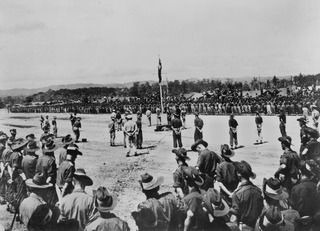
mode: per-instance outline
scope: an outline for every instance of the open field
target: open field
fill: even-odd
[[[154,127],[147,127],[147,118],[143,116],[143,126],[144,148],[139,152],[150,154],[143,154],[136,157],[126,158],[123,146],[123,132],[116,132],[116,147],[110,147],[107,126],[110,120],[110,115],[79,115],[82,119],[81,137],[89,139],[87,143],[79,143],[80,149],[85,154],[76,160],[76,167],[83,167],[92,178],[94,182],[94,186],[86,189],[89,193],[100,185],[105,185],[118,194],[119,203],[114,212],[129,223],[131,229],[135,231],[136,227],[130,214],[136,207],[139,202],[145,199],[138,183],[139,176],[146,171],[156,176],[161,174],[166,178],[161,191],[170,190],[173,183],[172,174],[176,167],[174,156],[171,152],[172,148],[172,139],[171,132],[154,132]],[[253,116],[235,116],[239,124],[238,133],[239,144],[246,147],[236,150],[235,160],[245,160],[249,162],[257,176],[253,182],[260,186],[263,178],[272,176],[278,165],[280,156],[282,152],[280,144],[277,139],[280,135],[278,117],[274,116],[262,116],[264,120],[262,134],[267,143],[260,145],[253,145],[256,139],[256,128]],[[9,114],[5,111],[0,111],[0,129],[8,133],[11,126],[17,128],[17,137],[23,137],[27,134],[34,133],[38,139],[41,135],[40,124],[40,114]],[[224,143],[229,143],[228,122],[228,116],[200,116],[204,121],[204,138],[209,144],[209,149],[219,153],[220,145]],[[300,143],[297,116],[289,116],[287,120],[287,132],[293,139],[293,149],[298,151]],[[187,115],[187,129],[182,131],[182,140],[184,147],[189,149],[193,141],[193,115]],[[70,121],[66,120],[70,114],[55,114],[57,116],[58,130],[58,136],[72,134]],[[13,215],[5,212],[5,206],[0,206],[0,223],[5,224],[10,223]],[[190,165],[195,165],[198,154],[191,152],[187,154],[191,157]],[[15,224],[16,230],[22,230],[21,226]],[[48,114],[51,120],[53,114]],[[155,123],[155,116],[153,115],[153,123]],[[166,121],[165,116],[162,121]]]

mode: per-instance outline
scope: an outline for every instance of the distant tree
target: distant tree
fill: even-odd
[[[139,82],[134,82],[132,87],[130,88],[129,92],[131,96],[134,96],[139,97]]]
[[[0,101],[0,108],[4,108],[5,106],[5,104],[2,100],[1,98]]]
[[[250,91],[250,87],[247,81],[245,81],[242,88],[244,91]]]
[[[272,80],[273,86],[276,87],[277,87],[278,83],[278,79],[275,75]]]
[[[260,87],[259,82],[257,77],[253,77],[253,78],[250,83],[252,91],[253,90],[258,90]]]
[[[268,90],[271,86],[270,80],[267,80],[266,83],[266,87]]]

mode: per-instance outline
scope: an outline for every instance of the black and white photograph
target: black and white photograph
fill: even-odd
[[[258,231],[320,231],[320,1],[315,0],[111,0],[0,0],[0,231]]]

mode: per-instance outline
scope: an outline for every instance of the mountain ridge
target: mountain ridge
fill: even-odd
[[[41,92],[45,92],[49,90],[70,89],[88,88],[93,87],[97,87],[120,88],[128,88],[132,87],[134,82],[128,82],[124,83],[115,83],[105,84],[85,83],[63,84],[54,85],[50,85],[45,87],[37,88],[20,88],[4,89],[0,89],[0,97],[4,97],[11,96],[13,97],[18,96],[27,96],[35,94]],[[237,78],[227,77],[222,78],[216,77],[218,78],[203,78],[206,79],[211,79],[224,81],[231,80],[240,82],[251,81],[253,77],[241,77]],[[134,81],[136,82],[143,83],[148,82],[151,84],[158,82],[154,80],[147,80],[145,81]],[[264,77],[256,77],[261,79],[262,81],[266,81],[267,79],[271,79],[274,77],[272,76],[266,76]],[[185,81],[197,81],[201,79],[193,78],[188,78],[190,79],[185,79]],[[289,78],[291,77],[289,76],[277,76],[278,79]],[[184,80],[180,80],[178,81],[182,81]],[[173,81],[175,80],[170,80]]]

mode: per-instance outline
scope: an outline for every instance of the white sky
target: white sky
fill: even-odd
[[[156,71],[159,54],[163,63],[164,78],[173,79],[256,76],[287,75],[306,73],[314,74],[320,72],[320,1],[315,0],[178,0],[66,0],[0,0],[0,89],[14,88],[18,87],[33,88],[56,84],[85,83],[118,83],[132,81],[157,79]]]

